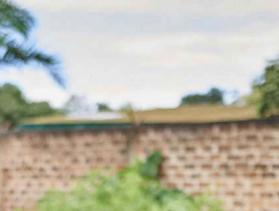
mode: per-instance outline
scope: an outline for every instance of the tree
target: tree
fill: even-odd
[[[43,52],[31,46],[29,41],[30,33],[35,23],[34,19],[28,11],[11,2],[7,0],[0,0],[0,61],[0,65],[23,65],[33,63],[39,64],[47,69],[49,74],[61,85],[63,86],[65,85],[64,80],[61,73],[58,69],[58,62],[54,57]]]
[[[100,112],[107,112],[112,111],[112,110],[109,105],[108,105],[105,103],[97,103],[97,110]]]
[[[0,126],[3,127],[10,128],[16,125],[22,120],[26,118],[49,115],[58,113],[60,112],[50,107],[50,105],[46,102],[28,102],[19,89],[15,86],[11,84],[5,84],[2,86],[0,86]]]
[[[223,91],[217,88],[211,88],[207,93],[203,94],[192,94],[184,96],[181,100],[180,105],[181,106],[185,105],[202,104],[223,104]]]
[[[255,89],[259,92],[258,95],[259,96],[258,111],[259,115],[263,117],[267,117],[277,115],[279,114],[279,60],[274,60],[270,62],[269,63],[265,69],[264,73],[260,79],[259,79],[255,85]]]

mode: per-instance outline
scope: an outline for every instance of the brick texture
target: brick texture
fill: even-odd
[[[47,190],[54,188],[67,191],[74,183],[76,179],[95,169],[122,169],[134,157],[143,158],[155,150],[160,150],[164,157],[161,172],[161,181],[164,185],[181,189],[190,194],[210,193],[222,201],[226,211],[279,211],[279,124],[275,122],[251,122],[240,122],[221,124],[221,123],[202,125],[151,125],[128,129],[112,129],[76,131],[36,132],[15,133],[1,136],[0,141],[0,211],[11,211],[17,208],[33,209],[36,202]]]

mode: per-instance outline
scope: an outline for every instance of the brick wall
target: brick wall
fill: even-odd
[[[36,201],[48,190],[55,187],[67,191],[74,183],[76,179],[93,169],[103,169],[108,168],[119,169],[126,165],[133,156],[144,157],[154,150],[159,150],[163,153],[164,159],[162,170],[161,180],[164,185],[181,189],[190,194],[210,193],[224,202],[225,210],[232,211],[238,210],[242,211],[279,211],[279,121],[247,121],[245,122],[223,123],[192,125],[183,124],[177,125],[146,125],[138,128],[120,129],[83,130],[47,132],[25,132],[3,135],[0,139],[0,198],[1,202],[0,210],[10,211],[16,208],[32,209]]]

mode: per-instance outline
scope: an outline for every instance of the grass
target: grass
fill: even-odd
[[[196,106],[187,106],[171,109],[158,109],[143,111],[136,112],[135,116],[138,121],[143,122],[189,122],[193,123],[222,121],[239,120],[255,118],[257,117],[256,110],[252,107],[240,107],[232,106],[210,105],[200,105]]]
[[[249,119],[253,119],[257,118],[256,108],[252,107],[226,106],[217,105],[197,105],[193,106],[185,106],[176,108],[162,109],[157,109],[137,111],[134,112],[133,115],[136,122],[145,123],[198,123],[209,122],[228,121]],[[38,118],[26,121],[25,123],[32,124],[55,124],[62,123],[66,124],[85,123],[121,123],[130,122],[130,118],[126,117],[119,119],[97,121],[85,120],[71,120],[64,116],[53,116],[51,117],[46,117]]]

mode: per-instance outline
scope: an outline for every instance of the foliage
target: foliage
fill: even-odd
[[[159,152],[155,152],[149,156],[146,161],[146,162],[141,165],[139,169],[139,173],[146,178],[152,179],[156,179],[158,177],[160,164],[161,164],[162,158],[161,154]]]
[[[19,121],[25,118],[32,117],[47,115],[53,114],[57,112],[55,109],[51,108],[49,104],[46,102],[28,102],[25,98],[20,90],[15,86],[11,84],[5,84],[2,86],[0,86],[0,125],[5,125],[9,127],[15,126]]]
[[[250,94],[246,95],[245,95],[241,97],[235,102],[234,103],[234,104],[244,106],[249,106],[258,107],[260,103],[261,99],[261,94],[259,88],[257,86],[253,86],[252,91]]]
[[[258,112],[262,117],[267,117],[279,114],[279,60],[272,60],[265,69],[265,71],[263,75],[260,80],[256,83],[255,87],[258,92],[259,97]]]
[[[58,63],[54,57],[43,52],[35,48],[30,45],[29,36],[32,29],[35,23],[34,19],[29,12],[8,0],[0,0],[0,52],[0,65],[21,65],[31,63],[36,63],[46,67],[51,76],[61,85],[64,85],[64,81],[62,76],[57,67]]]
[[[202,104],[223,104],[223,91],[217,88],[211,88],[207,93],[203,94],[192,94],[184,96],[181,100],[180,105],[180,106],[185,105]]]
[[[158,174],[158,162],[162,159],[158,152],[150,156],[145,163],[138,162],[123,170],[115,176],[106,176],[99,174],[93,173],[87,176],[71,191],[66,193],[57,191],[52,191],[48,193],[38,202],[38,211],[112,211],[199,211],[203,210],[212,211],[221,211],[220,203],[208,197],[202,196],[196,197],[186,196],[183,192],[176,190],[163,188],[157,180],[153,176]],[[154,167],[156,166],[156,174],[154,174]],[[150,166],[146,168],[142,166]],[[146,170],[141,171],[142,168]]]
[[[108,105],[105,103],[97,103],[97,110],[100,112],[107,112],[112,111],[112,110],[109,105]]]

